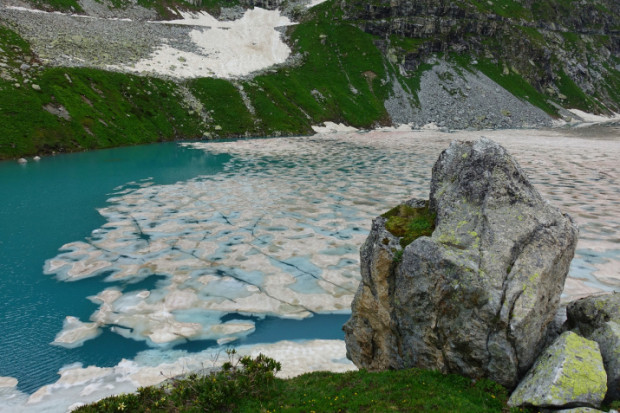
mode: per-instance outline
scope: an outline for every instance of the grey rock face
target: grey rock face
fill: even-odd
[[[597,342],[600,348],[607,376],[607,382],[608,392],[606,398],[607,401],[620,400],[620,324],[613,321],[609,321],[595,331],[590,337],[590,339]]]
[[[440,156],[433,169],[429,207],[436,215],[435,229],[431,236],[418,238],[404,248],[401,260],[399,240],[385,229],[385,217],[374,219],[372,230],[361,251],[362,280],[352,306],[352,318],[344,325],[348,356],[357,366],[373,370],[392,368],[423,367],[475,377],[488,377],[508,387],[514,387],[539,354],[545,338],[544,332],[555,316],[560,296],[577,241],[577,228],[570,218],[548,204],[528,181],[518,164],[500,145],[484,138],[475,142],[454,142]]]
[[[570,303],[567,307],[567,325],[570,330],[576,329],[583,336],[588,337],[597,329],[601,327],[608,321],[614,321],[620,324],[620,293],[617,292],[612,294],[587,297]]]
[[[508,406],[565,407],[599,407],[607,390],[606,382],[607,378],[597,343],[583,338],[572,332],[566,332],[559,337],[553,345],[546,349],[524,379],[515,390],[508,401]]]

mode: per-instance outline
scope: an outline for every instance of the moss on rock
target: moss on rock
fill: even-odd
[[[405,204],[398,205],[382,215],[387,220],[385,227],[391,234],[400,238],[400,245],[404,248],[416,239],[422,236],[430,236],[435,228],[436,214],[430,210],[428,201],[423,207],[415,207]]]

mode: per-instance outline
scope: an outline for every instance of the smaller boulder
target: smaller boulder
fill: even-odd
[[[590,337],[590,339],[596,341],[599,345],[607,375],[607,385],[608,389],[606,401],[610,402],[614,400],[620,400],[620,324],[613,321],[609,321],[595,331]]]
[[[508,405],[512,407],[527,406],[550,408],[588,407],[598,408],[603,400],[607,391],[607,379],[600,351],[597,343],[583,338],[569,331],[564,333],[542,354],[509,398]]]
[[[594,296],[590,296],[570,303],[567,307],[567,326],[569,330],[575,330],[584,337],[588,337],[596,330],[601,327],[608,321],[614,321],[620,324],[620,293],[616,293]]]

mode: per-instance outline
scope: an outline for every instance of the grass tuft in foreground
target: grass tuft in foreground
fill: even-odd
[[[413,411],[446,412],[504,412],[509,410],[506,406],[508,394],[505,388],[487,379],[473,380],[456,375],[445,375],[435,371],[413,369],[378,372],[359,371],[344,373],[314,372],[286,380],[274,378],[275,373],[280,370],[280,364],[274,360],[260,354],[257,358],[243,357],[235,363],[226,363],[221,371],[201,376],[195,374],[182,379],[173,379],[158,387],[140,388],[137,393],[110,397],[91,405],[79,408],[76,412],[116,412],[121,411],[144,412],[198,411],[273,412],[381,412],[392,411],[409,412]],[[231,349],[229,357],[235,353]]]

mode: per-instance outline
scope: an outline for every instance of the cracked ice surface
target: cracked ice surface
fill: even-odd
[[[398,148],[375,148],[330,138],[301,138],[239,142],[239,149],[222,174],[166,185],[143,185],[136,189],[119,188],[119,193],[109,199],[109,205],[99,211],[108,222],[86,240],[73,242],[62,247],[63,252],[46,263],[46,273],[52,273],[62,280],[71,281],[96,276],[104,276],[111,281],[137,282],[154,274],[167,277],[153,289],[124,292],[114,285],[90,299],[101,306],[90,318],[99,327],[111,327],[117,334],[154,344],[174,343],[188,338],[226,341],[253,332],[253,321],[233,319],[221,324],[220,318],[228,313],[304,318],[314,313],[347,312],[359,281],[358,250],[367,233],[371,218],[390,205],[412,196],[411,189],[426,187],[432,161],[425,159],[423,168]],[[55,344],[67,346],[69,337],[79,338],[76,332],[92,333],[92,324],[88,329],[72,320],[72,331],[60,335]],[[202,151],[232,151],[236,145],[217,143],[194,146]],[[399,185],[386,185],[386,177]],[[422,189],[414,195],[427,196]]]
[[[146,341],[152,345],[168,345],[188,339],[213,339],[224,343],[253,332],[253,321],[233,316],[224,323],[220,318],[229,313],[304,318],[316,313],[347,312],[359,281],[358,251],[367,234],[371,219],[398,203],[412,197],[427,198],[432,164],[453,139],[478,139],[482,132],[443,133],[436,131],[375,131],[366,133],[335,133],[303,138],[286,138],[186,144],[196,149],[234,155],[222,173],[167,185],[142,184],[120,188],[99,213],[108,221],[87,240],[66,244],[58,255],[46,262],[46,272],[68,281],[103,275],[110,281],[137,282],[155,274],[165,278],[149,290],[126,291],[115,285],[89,298],[100,306],[87,324],[69,317],[55,344],[73,347],[96,334],[98,328],[105,328],[129,338]],[[616,162],[620,154],[619,140],[566,137],[563,130],[522,131],[486,131],[482,134],[501,143],[517,158],[543,196],[576,219],[581,228],[577,253],[566,286],[565,301],[588,293],[619,289],[620,243],[616,235],[620,230],[620,171]]]

